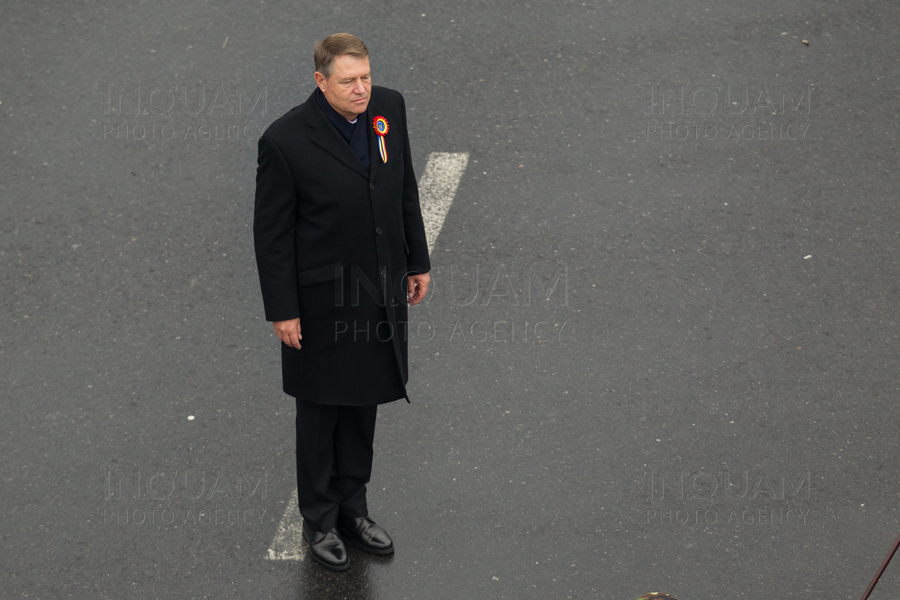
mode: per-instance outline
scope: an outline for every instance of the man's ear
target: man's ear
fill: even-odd
[[[315,80],[319,88],[322,89],[328,79],[320,72],[316,71],[314,75]]]

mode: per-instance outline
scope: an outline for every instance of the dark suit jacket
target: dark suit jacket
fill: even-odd
[[[315,94],[270,125],[259,140],[254,222],[254,240],[266,320],[277,321],[300,317],[302,337],[300,351],[282,344],[283,391],[308,402],[344,405],[371,405],[407,397],[405,385],[408,380],[406,274],[429,272],[430,263],[407,133],[405,104],[400,92],[373,85],[367,112],[360,116],[369,134],[371,165],[367,171],[315,101]],[[371,123],[376,116],[386,117],[389,127],[385,140],[388,159],[385,164],[380,157]]]

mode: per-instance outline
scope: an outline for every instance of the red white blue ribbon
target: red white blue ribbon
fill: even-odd
[[[373,120],[373,127],[376,134],[379,153],[383,162],[386,163],[388,159],[385,143],[385,137],[389,130],[388,120],[382,116],[376,116]]]

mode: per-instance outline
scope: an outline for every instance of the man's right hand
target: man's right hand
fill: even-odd
[[[273,322],[273,326],[276,334],[282,342],[289,346],[297,349],[301,349],[300,341],[302,338],[300,321],[299,317],[291,320]]]

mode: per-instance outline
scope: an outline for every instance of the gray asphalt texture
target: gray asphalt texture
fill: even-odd
[[[897,420],[898,154],[900,7],[894,1],[736,1],[380,2],[302,3],[262,2],[6,3],[0,10],[0,311],[0,489],[2,598],[631,599],[656,590],[679,598],[858,598],[900,529]],[[418,175],[431,152],[469,152],[469,163],[433,254],[434,292],[412,314],[410,405],[395,402],[380,411],[369,509],[398,545],[394,558],[374,558],[352,549],[350,571],[330,574],[311,563],[265,559],[294,486],[293,401],[281,393],[278,348],[260,300],[250,236],[257,136],[267,125],[313,90],[311,45],[336,30],[354,32],[371,48],[374,82],[404,91]],[[889,599],[900,584],[900,564],[893,564],[871,598]]]

